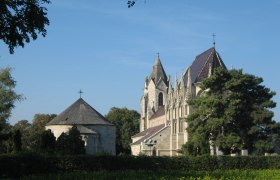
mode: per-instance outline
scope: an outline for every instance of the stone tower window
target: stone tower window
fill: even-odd
[[[158,96],[158,104],[159,108],[161,106],[163,106],[163,95],[161,91]]]
[[[173,122],[173,134],[176,134],[177,132],[177,126],[176,119],[174,119]]]
[[[180,119],[179,124],[179,132],[182,133],[183,131],[183,130],[184,126],[183,128],[184,124],[183,125],[184,121],[183,119]]]

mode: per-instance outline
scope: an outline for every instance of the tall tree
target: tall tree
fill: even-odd
[[[54,153],[56,145],[56,139],[54,135],[51,131],[52,130],[45,130],[45,132],[44,130],[40,136],[39,146],[40,152],[49,154]]]
[[[13,152],[17,153],[21,151],[22,149],[22,143],[21,138],[22,136],[20,130],[16,130],[12,132],[13,146]]]
[[[19,46],[24,47],[25,43],[29,43],[31,39],[36,40],[39,34],[45,37],[47,33],[45,26],[49,25],[49,21],[47,17],[47,9],[43,5],[50,3],[50,0],[0,0],[0,39],[4,41],[8,45],[10,53],[13,54],[15,48]]]
[[[116,150],[117,154],[121,153],[130,154],[131,152],[130,146],[131,140],[131,136],[139,132],[139,123],[140,115],[137,111],[133,110],[130,110],[126,108],[119,108],[113,107],[105,117],[112,123],[116,126]]]
[[[271,98],[276,94],[262,84],[263,79],[249,74],[245,74],[240,70],[232,70],[228,71],[224,69],[220,68],[215,71],[213,75],[205,80],[201,83],[202,95],[198,97],[190,102],[194,109],[194,113],[190,115],[187,119],[189,126],[187,130],[190,135],[190,141],[196,148],[201,149],[206,148],[201,146],[201,144],[209,144],[209,142],[218,147],[226,153],[227,153],[245,148],[252,152],[258,149],[258,143],[271,143],[273,137],[274,139],[279,128],[272,119],[273,115],[271,108],[275,107],[276,103]]]
[[[31,140],[30,141],[32,130],[32,125],[27,121],[29,120],[21,120],[17,122],[12,128],[14,130],[18,130],[20,131],[22,136],[21,138],[22,146],[22,150],[25,151],[31,150],[30,144]]]
[[[11,75],[11,68],[5,68],[0,70],[0,134],[1,132],[7,124],[7,119],[10,117],[12,109],[15,107],[14,103],[23,99],[22,95],[17,94],[14,89],[16,85],[16,82]]]
[[[76,154],[85,154],[85,145],[80,135],[80,133],[76,126],[74,126],[66,133],[62,133],[58,138],[56,143],[57,151],[61,154],[75,155]]]
[[[30,134],[29,142],[30,144],[28,145],[32,148],[30,149],[38,149],[40,145],[40,138],[41,134],[45,131],[45,125],[49,122],[54,118],[56,117],[56,114],[35,114],[33,119],[32,122],[32,126]]]

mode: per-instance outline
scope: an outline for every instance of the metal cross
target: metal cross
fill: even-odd
[[[81,89],[78,93],[80,94],[80,99],[82,95],[82,93],[85,93],[83,92],[82,91]]]
[[[215,48],[215,43],[216,45],[215,41],[215,37],[216,37],[215,33],[212,34],[213,38],[213,44]]]
[[[157,55],[159,59],[159,51],[157,54]]]

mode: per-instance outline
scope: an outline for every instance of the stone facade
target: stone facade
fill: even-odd
[[[55,137],[58,138],[63,132],[67,133],[74,124],[80,132],[81,136],[85,143],[86,152],[87,154],[106,153],[110,154],[115,155],[115,151],[116,129],[114,125],[110,123],[99,113],[88,104],[81,98],[73,104],[63,112],[47,124],[45,128],[49,129],[53,132]]]
[[[196,57],[192,64],[185,70],[180,79],[176,77],[174,87],[172,86],[171,77],[167,78],[164,69],[158,56],[150,76],[146,78],[144,86],[144,94],[141,100],[141,108],[140,133],[139,133],[132,137],[132,142],[131,146],[133,155],[144,154],[162,156],[172,156],[179,155],[178,152],[181,148],[188,140],[188,134],[186,130],[188,125],[186,121],[187,116],[192,113],[193,109],[188,103],[189,100],[195,98],[201,94],[201,90],[199,86],[200,81],[212,75],[213,69],[221,66],[226,68],[215,48],[211,48]]]

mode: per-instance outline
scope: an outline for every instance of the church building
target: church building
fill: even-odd
[[[110,154],[115,155],[115,150],[116,130],[115,126],[107,120],[98,112],[86,102],[81,98],[80,98],[70,106],[64,111],[48,123],[46,124],[45,128],[49,129],[53,132],[55,137],[58,138],[63,132],[67,133],[72,126],[76,125],[85,143],[86,152],[87,154],[106,153]]]
[[[218,67],[222,67],[226,68],[220,56],[214,47],[213,47],[198,55],[190,66],[186,70],[179,79],[176,76],[174,87],[173,87],[170,75],[168,78],[167,76],[161,62],[159,55],[157,57],[150,76],[146,78],[144,85],[144,94],[141,99],[141,109],[140,132],[132,137],[131,151],[133,155],[137,155],[141,154],[161,156],[174,156],[179,155],[178,151],[188,140],[188,134],[186,130],[187,126],[186,118],[193,111],[191,106],[189,106],[188,101],[200,95],[202,91],[199,86],[202,80],[212,75],[214,69]]]

